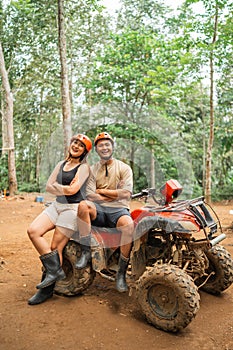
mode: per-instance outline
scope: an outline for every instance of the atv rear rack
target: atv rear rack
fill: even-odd
[[[222,230],[221,226],[220,221],[216,213],[211,206],[204,202],[204,197],[200,197],[190,200],[183,200],[171,203],[165,207],[148,207],[151,212],[179,212],[177,213],[187,210],[191,212],[195,217],[197,222],[204,231],[206,237],[210,240],[212,239],[213,235],[217,232],[218,228],[218,223],[222,234]],[[207,208],[207,204],[211,210],[214,214],[217,220],[215,221],[211,215],[209,210]],[[206,228],[209,228],[209,233],[206,232]]]

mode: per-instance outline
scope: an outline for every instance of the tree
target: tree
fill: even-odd
[[[0,70],[2,81],[3,88],[5,93],[5,98],[6,104],[5,111],[4,111],[7,123],[8,148],[8,169],[9,189],[10,195],[14,195],[17,190],[17,183],[15,163],[15,154],[14,139],[13,116],[13,98],[8,77],[8,74],[6,69],[5,64],[4,56],[1,41],[0,43]]]
[[[61,93],[62,105],[63,121],[64,143],[64,154],[68,154],[67,153],[72,132],[71,123],[71,113],[70,96],[69,85],[68,70],[66,56],[66,40],[65,27],[64,4],[64,0],[58,0],[58,17],[59,39],[59,47],[61,67]]]
[[[130,122],[140,126],[147,132],[152,129],[156,132],[151,136],[151,140],[147,139],[147,147],[152,151],[152,157],[156,154],[157,158],[161,153],[161,143],[165,143],[169,144],[169,135],[164,134],[165,140],[160,139],[162,133],[158,134],[156,130],[160,130],[160,126],[169,124],[165,111],[167,106],[171,99],[176,97],[177,90],[176,85],[181,76],[186,74],[189,62],[192,58],[191,54],[186,56],[186,52],[177,44],[177,40],[170,39],[166,39],[163,35],[159,35],[150,30],[143,29],[137,30],[131,30],[127,28],[119,34],[111,33],[109,42],[101,52],[96,61],[96,65],[92,75],[87,77],[84,83],[90,92],[91,103],[96,103],[109,104],[115,107],[114,112],[108,115],[113,124],[117,116],[120,121],[126,124]],[[133,168],[135,163],[135,159],[136,152],[143,140],[136,134],[138,130],[136,126],[134,134],[132,127],[128,134],[128,140],[131,140],[130,147],[130,157]],[[147,163],[151,164],[150,179],[150,186],[154,183],[155,176],[153,170],[158,168],[153,167],[151,159]],[[161,142],[156,142],[154,137],[157,137]],[[171,167],[165,171],[170,174]],[[139,145],[134,141],[138,139]],[[146,132],[143,135],[148,136]],[[175,133],[175,128],[172,133]]]
[[[228,39],[228,49],[226,50],[224,30],[228,26],[230,17],[232,12],[232,3],[227,0],[203,0],[198,2],[195,0],[186,0],[182,6],[180,14],[177,23],[179,36],[181,33],[180,27],[184,36],[188,35],[193,38],[193,42],[191,46],[191,51],[198,57],[200,70],[199,75],[199,79],[205,79],[205,85],[208,78],[207,85],[209,89],[209,118],[208,127],[206,130],[206,140],[203,146],[203,153],[206,148],[206,154],[204,174],[204,181],[203,186],[207,202],[211,202],[212,190],[212,180],[215,175],[212,167],[213,161],[214,141],[216,121],[215,113],[218,102],[216,93],[218,88],[220,74],[225,62],[229,60],[227,52],[231,46]],[[198,11],[194,8],[198,6]]]
[[[207,151],[206,156],[206,165],[205,188],[205,197],[207,202],[211,202],[211,179],[212,157],[212,153],[214,137],[214,123],[215,125],[214,116],[214,60],[215,46],[217,38],[218,22],[218,5],[216,1],[215,8],[214,21],[213,36],[211,45],[209,62],[210,66],[210,109],[209,130],[209,134]]]
[[[159,0],[133,0],[120,0],[121,8],[116,12],[118,13],[117,20],[117,31],[125,31],[125,28],[129,28],[137,31],[151,30],[155,33],[162,33],[165,26],[165,20],[166,16],[169,12],[169,8],[165,5]]]
[[[19,186],[19,190],[26,191],[39,191],[39,167],[43,153],[43,149],[47,140],[53,131],[57,128],[61,121],[61,107],[58,102],[60,95],[59,59],[58,50],[57,13],[57,4],[50,0],[34,0],[33,2],[25,1],[11,1],[8,6],[4,8],[4,15],[3,27],[1,33],[1,39],[4,44],[5,50],[5,59],[6,65],[10,67],[8,74],[12,91],[14,95],[14,124],[16,156],[16,170]]]
[[[190,167],[184,171],[184,152],[178,146],[179,139],[191,157],[189,164],[195,175],[195,194],[200,195],[205,185],[206,152],[208,146],[211,127],[210,100],[210,59],[212,60],[213,94],[213,132],[211,158],[211,195],[232,193],[233,184],[232,173],[232,77],[231,70],[233,49],[232,40],[232,6],[229,0],[186,0],[177,15],[172,15],[161,1],[147,0],[121,0],[122,7],[115,22],[104,12],[98,0],[62,1],[65,46],[66,92],[70,98],[70,103],[72,126],[75,132],[85,131],[92,138],[100,125],[116,136],[118,146],[116,150],[126,161],[130,160],[135,171],[135,180],[138,191],[145,183],[145,173],[149,185],[153,186],[154,179],[161,184],[160,172],[166,177],[177,177],[186,187],[186,179],[190,180]],[[16,153],[16,171],[19,190],[39,190],[40,163],[45,162],[48,172],[52,171],[54,159],[59,160],[63,155],[63,117],[61,92],[62,70],[58,44],[58,3],[51,0],[18,0],[9,2],[3,9],[3,19],[0,23],[0,40],[4,49],[4,56],[11,91],[14,96],[14,138]],[[1,182],[7,175],[6,157],[0,157]],[[218,34],[213,45],[216,5],[218,5]],[[4,148],[4,130],[0,131],[0,144]],[[202,9],[195,12],[195,6],[202,4]],[[54,144],[54,134],[58,140]],[[3,105],[1,97],[1,110]]]

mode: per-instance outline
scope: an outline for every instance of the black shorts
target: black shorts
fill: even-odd
[[[115,228],[117,224],[118,219],[122,216],[126,215],[130,216],[130,211],[126,208],[114,208],[110,207],[102,206],[96,203],[94,203],[96,207],[97,213],[97,218],[92,221],[92,225],[98,227],[106,227]]]

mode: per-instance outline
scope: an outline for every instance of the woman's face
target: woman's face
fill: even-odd
[[[76,139],[72,141],[70,147],[70,151],[71,157],[76,158],[80,157],[84,152],[85,150],[85,145],[80,141]]]

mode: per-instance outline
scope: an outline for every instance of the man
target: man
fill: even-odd
[[[96,151],[100,158],[99,162],[92,166],[91,171],[92,174],[87,185],[86,193],[88,201],[83,201],[79,204],[78,213],[78,226],[80,237],[80,242],[82,246],[82,254],[79,261],[76,263],[76,267],[80,269],[85,267],[91,258],[91,250],[90,246],[91,238],[91,225],[101,227],[115,227],[121,231],[120,257],[118,264],[118,270],[116,278],[116,287],[119,292],[126,292],[128,288],[126,281],[126,275],[132,243],[132,239],[134,227],[133,221],[130,215],[129,208],[129,203],[133,187],[133,177],[131,168],[126,164],[119,160],[113,158],[114,142],[111,136],[105,132],[101,132],[95,138],[94,143]]]

